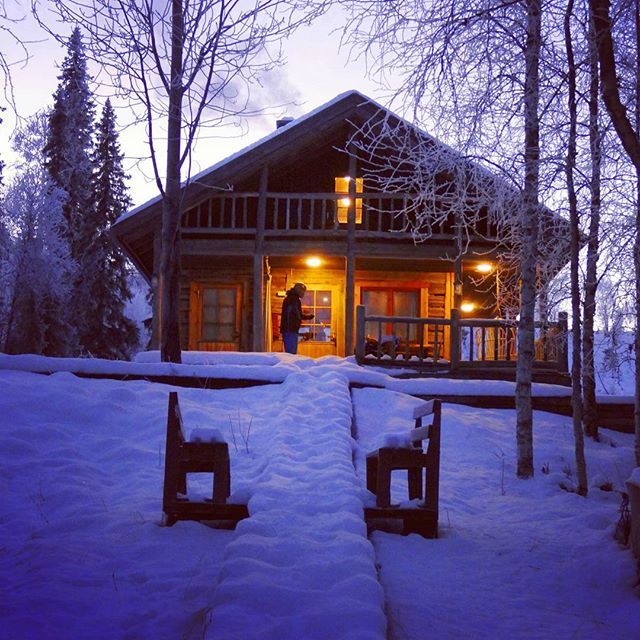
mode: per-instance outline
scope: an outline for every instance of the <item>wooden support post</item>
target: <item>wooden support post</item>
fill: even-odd
[[[461,331],[460,320],[460,313],[459,309],[455,307],[451,309],[450,345],[450,370],[454,371],[459,367],[460,359],[460,335]]]
[[[568,316],[567,312],[559,312],[558,316],[559,332],[557,338],[559,342],[557,352],[557,358],[558,372],[565,373],[569,371],[568,358],[568,341],[569,337],[568,332]]]
[[[364,362],[365,354],[365,342],[366,338],[365,331],[365,316],[366,310],[364,305],[356,305],[356,336],[355,353],[357,362],[360,363]]]
[[[459,310],[462,303],[463,289],[462,266],[462,256],[458,252],[454,264],[454,286],[453,307]]]
[[[253,328],[252,351],[257,352],[264,351],[265,346],[264,299],[264,233],[266,213],[266,198],[268,179],[268,165],[263,165],[260,175],[258,204],[256,225],[255,246],[253,260],[253,290],[252,323]]]
[[[355,155],[349,155],[349,196],[350,204],[348,208],[347,242],[346,255],[346,291],[345,314],[345,356],[351,355],[354,350],[355,293],[355,241],[356,187],[357,164]]]
[[[160,265],[161,255],[161,232],[159,227],[154,231],[153,248],[153,272],[151,285],[152,287],[152,320],[150,340],[150,348],[156,350],[160,348],[160,342],[162,315],[162,277]]]

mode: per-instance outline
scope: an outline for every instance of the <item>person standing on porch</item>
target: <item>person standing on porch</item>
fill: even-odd
[[[314,314],[303,313],[302,309],[301,300],[304,296],[307,288],[304,283],[298,282],[288,291],[282,306],[282,311],[280,329],[283,339],[285,353],[296,354],[298,346],[298,333],[302,320],[309,320],[313,318]]]

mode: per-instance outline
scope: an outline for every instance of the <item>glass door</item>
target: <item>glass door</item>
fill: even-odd
[[[410,317],[419,317],[420,293],[419,289],[401,289],[372,287],[362,289],[362,303],[366,307],[366,315],[381,316]],[[394,332],[397,337],[411,341],[417,341],[417,326],[410,325],[408,337],[406,325],[400,324],[393,325],[390,322],[382,325],[383,335],[390,335]],[[365,327],[365,333],[378,340],[378,323],[368,322]]]

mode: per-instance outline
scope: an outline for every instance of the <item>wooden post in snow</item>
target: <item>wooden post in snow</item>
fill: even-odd
[[[569,371],[568,360],[568,316],[567,312],[558,312],[558,330],[559,328],[558,338],[559,342],[557,352],[558,372],[565,373]]]
[[[349,197],[350,203],[348,209],[347,241],[346,258],[346,291],[345,314],[345,356],[351,355],[354,350],[355,293],[355,237],[356,195],[356,185],[357,163],[355,156],[349,155]]]
[[[268,179],[268,166],[264,165],[261,170],[259,184],[259,192],[256,225],[255,246],[253,260],[253,285],[252,324],[253,328],[252,351],[257,352],[264,351],[265,339],[265,328],[263,308],[264,302],[264,258],[263,251],[266,210],[266,198]]]

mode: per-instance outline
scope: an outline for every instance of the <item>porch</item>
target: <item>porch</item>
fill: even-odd
[[[368,315],[364,304],[356,307],[356,342],[355,353],[357,362],[362,365],[405,368],[422,375],[462,378],[515,380],[515,370],[517,358],[517,323],[500,319],[463,318],[457,309],[451,309],[450,318],[423,318]],[[535,349],[533,367],[533,381],[557,384],[570,384],[568,364],[568,337],[567,314],[560,312],[558,322],[535,322]]]

